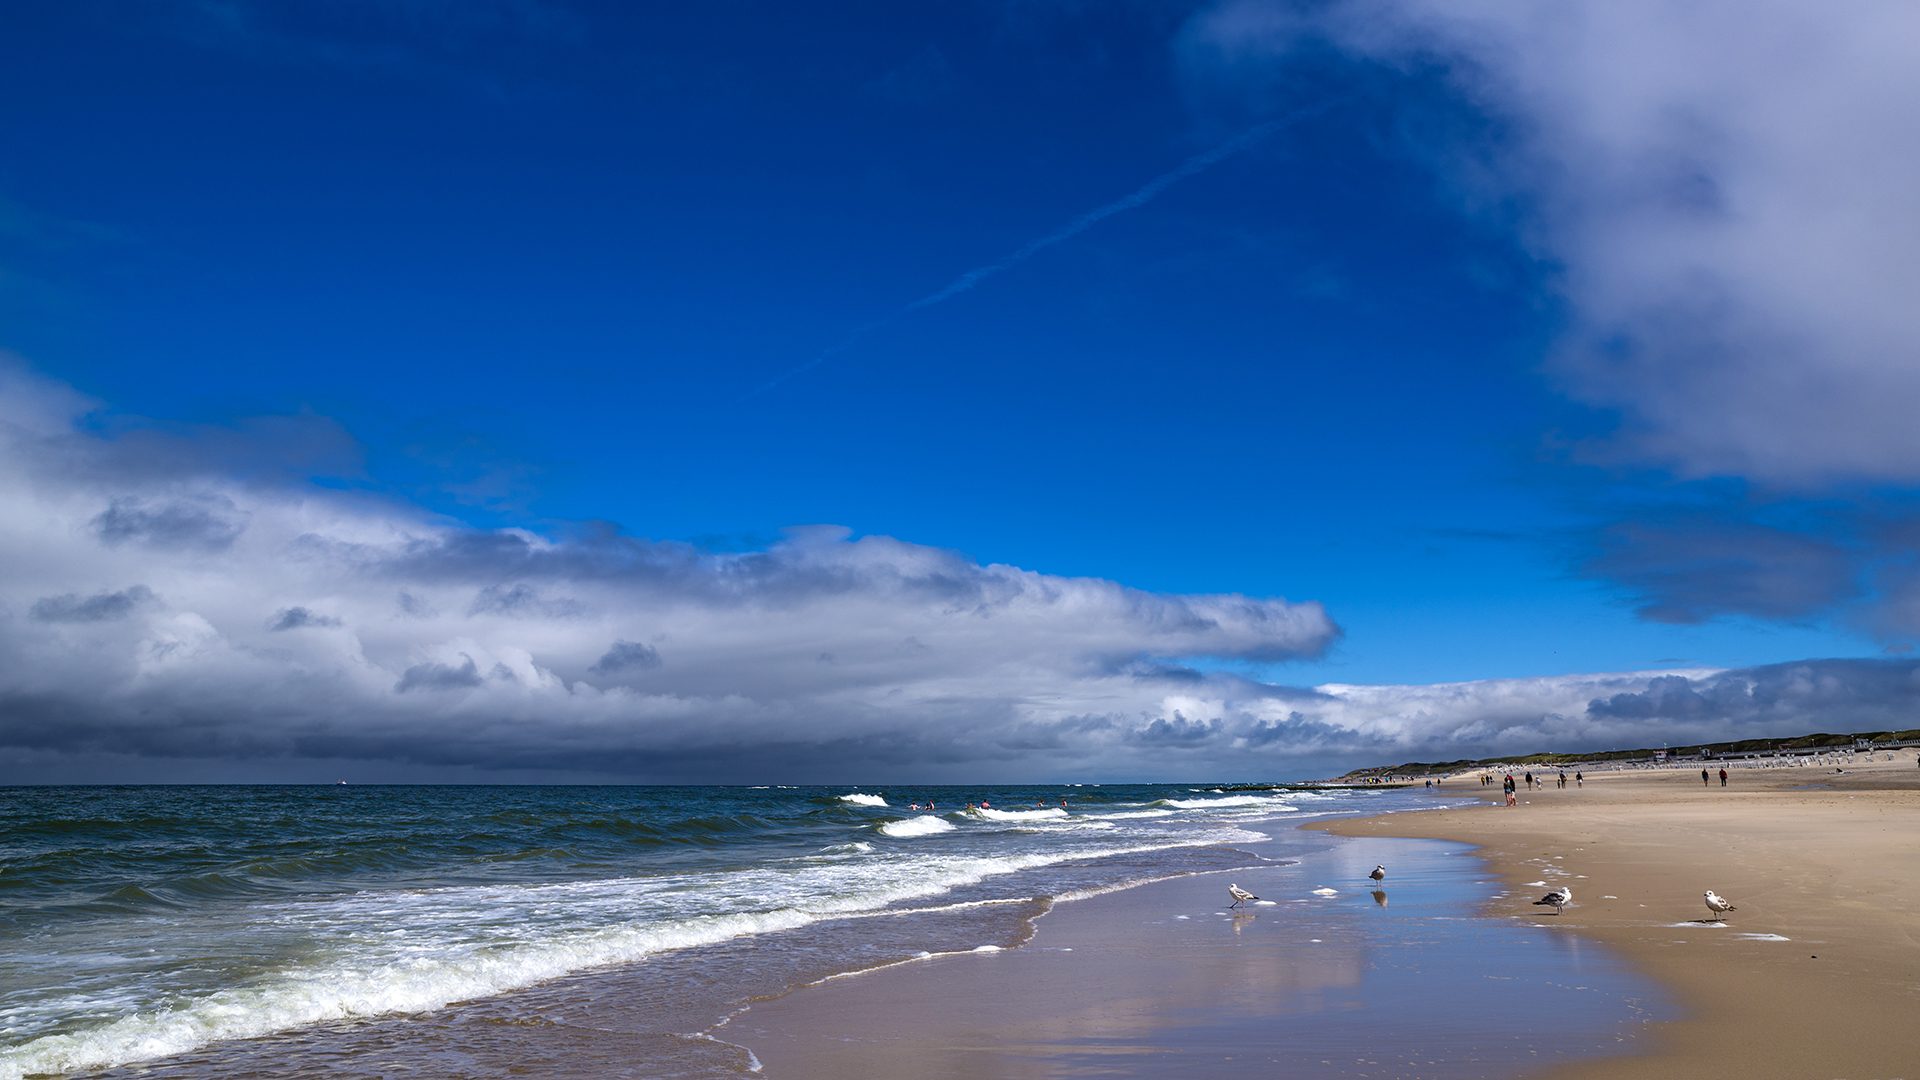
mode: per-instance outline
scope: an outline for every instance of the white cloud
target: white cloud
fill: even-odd
[[[799,529],[768,551],[723,555],[601,532],[556,539],[520,530],[472,530],[404,505],[279,478],[234,481],[219,455],[256,463],[262,456],[231,431],[164,435],[122,423],[111,438],[72,425],[91,404],[36,379],[0,372],[0,555],[0,780],[231,780],[316,778],[763,781],[1302,778],[1354,764],[1902,726],[1920,700],[1920,661],[1821,661],[1745,671],[1579,675],[1424,686],[1281,686],[1185,666],[1179,657],[1278,659],[1321,652],[1339,633],[1319,604],[1228,595],[1171,595],[975,562],[944,550],[827,527]],[[329,439],[306,439],[315,454],[340,457]]]
[[[725,555],[599,532],[555,540],[521,530],[473,530],[396,503],[281,479],[233,480],[224,460],[254,461],[256,449],[231,431],[168,436],[133,426],[110,438],[76,429],[71,418],[92,405],[15,370],[0,415],[0,708],[8,718],[0,742],[25,752],[248,760],[353,758],[492,769],[539,769],[667,778],[752,769],[800,776],[847,756],[847,769],[982,768],[1035,753],[1034,771],[1075,766],[1060,730],[1104,733],[1115,766],[1148,752],[1124,737],[1159,717],[1166,686],[1198,677],[1159,658],[1211,656],[1271,661],[1320,653],[1339,632],[1319,604],[1228,595],[1171,595],[975,562],[945,550],[823,527],[796,530],[769,551]]]
[[[1496,122],[1496,134],[1443,151],[1449,175],[1474,199],[1524,208],[1530,244],[1559,266],[1574,323],[1552,367],[1576,398],[1623,413],[1619,439],[1595,451],[1692,475],[1733,474],[1794,486],[1844,479],[1920,481],[1920,307],[1920,30],[1920,8],[1893,2],[1808,3],[1803,0],[1345,0],[1311,6],[1277,0],[1229,0],[1190,25],[1186,41],[1195,70],[1251,72],[1285,66],[1308,39],[1330,40],[1351,55],[1411,70],[1439,68],[1456,91]]]

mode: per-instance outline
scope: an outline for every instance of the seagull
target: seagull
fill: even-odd
[[[1258,900],[1259,898],[1248,891],[1241,888],[1236,884],[1229,884],[1228,891],[1233,898],[1234,902],[1231,906],[1238,906],[1250,900]]]
[[[1551,891],[1539,900],[1533,902],[1535,906],[1550,905],[1556,909],[1556,914],[1560,914],[1562,909],[1566,903],[1570,902],[1572,896],[1570,888],[1561,887]]]
[[[1377,865],[1375,869],[1368,875],[1373,881],[1378,882],[1382,881],[1386,875],[1383,865]]]
[[[1724,913],[1736,909],[1732,904],[1709,889],[1705,894],[1704,899],[1706,906],[1720,918],[1724,921]]]

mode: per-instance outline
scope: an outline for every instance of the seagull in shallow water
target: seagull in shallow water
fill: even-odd
[[[1572,896],[1570,888],[1562,887],[1549,892],[1539,900],[1533,902],[1535,906],[1547,905],[1556,908],[1556,914],[1560,914],[1563,907],[1571,900]]]
[[[1259,898],[1248,891],[1241,888],[1236,884],[1229,884],[1228,891],[1233,898],[1234,902],[1230,907],[1236,907],[1250,900],[1258,900]]]
[[[1383,865],[1378,865],[1368,876],[1375,882],[1382,882],[1386,874]]]
[[[1714,914],[1724,921],[1724,912],[1737,909],[1729,902],[1709,889],[1704,896],[1704,901],[1706,905]]]

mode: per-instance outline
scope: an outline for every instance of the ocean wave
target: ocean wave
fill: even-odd
[[[881,794],[814,788],[790,795],[740,789],[653,794],[567,791],[467,799],[462,793],[369,793],[137,792],[121,797],[135,806],[178,803],[196,812],[160,833],[165,858],[126,854],[121,838],[139,814],[88,825],[78,837],[51,836],[32,895],[7,897],[0,914],[36,935],[0,962],[0,978],[13,982],[0,1080],[114,1067],[321,1023],[433,1009],[515,989],[580,970],[832,920],[912,913],[924,905],[1046,902],[1047,894],[1096,887],[1110,870],[1079,865],[1115,856],[1128,868],[1161,862],[1125,858],[1140,853],[1264,840],[1243,826],[1281,805],[1273,798],[1237,805],[1220,796],[1134,789],[1068,811],[1009,794],[1005,806],[943,817],[891,808]],[[1010,892],[1029,869],[1044,873],[1015,900],[982,899]],[[1225,812],[1211,813],[1152,799],[1163,793]],[[85,799],[57,792],[45,800],[62,806]],[[949,811],[966,797],[940,795]]]
[[[1000,810],[987,807],[968,809],[968,814],[992,821],[1017,821],[1026,822],[1048,820],[1061,820],[1070,817],[1066,810],[1059,808],[1013,811]]]
[[[995,856],[913,856],[837,861],[796,871],[757,870],[531,886],[465,886],[279,906],[275,924],[306,923],[316,931],[349,918],[363,930],[339,936],[332,954],[316,954],[306,966],[239,986],[177,1000],[170,1009],[132,1013],[90,1028],[34,1038],[0,1052],[0,1080],[92,1070],[179,1054],[219,1041],[259,1037],[316,1023],[436,1009],[458,1001],[499,994],[588,968],[636,960],[655,953],[802,927],[818,921],[872,913],[901,902],[937,895],[993,877],[1073,861],[1176,848],[1265,839],[1262,835],[1229,828],[1167,841]],[[672,913],[658,912],[666,902],[679,905]]]
[[[1271,796],[1228,796],[1224,799],[1160,799],[1160,805],[1167,805],[1181,809],[1215,809],[1215,807],[1252,807],[1252,805],[1266,805],[1280,800]]]
[[[280,926],[303,922],[317,930],[349,919],[367,929],[338,936],[332,954],[315,955],[308,965],[251,983],[178,1000],[170,1009],[132,1013],[90,1028],[34,1038],[0,1052],[0,1080],[92,1070],[179,1054],[219,1041],[258,1037],[317,1023],[437,1009],[452,1003],[506,992],[588,968],[636,960],[652,954],[802,927],[818,921],[871,912],[1001,875],[1072,860],[1183,846],[1160,844],[1000,856],[938,856],[846,861],[796,871],[759,870],[549,885],[455,887],[285,906],[261,916]],[[671,902],[680,909],[661,918],[644,913]]]
[[[956,826],[945,820],[931,815],[924,815],[916,817],[887,823],[880,826],[878,831],[884,835],[897,838],[908,838],[924,836],[953,831]]]
[[[441,1008],[451,1003],[520,988],[583,968],[636,959],[657,952],[803,926],[819,917],[805,912],[787,910],[757,914],[725,914],[669,926],[573,933],[539,945],[457,956],[418,956],[408,960],[368,966],[336,964],[281,977],[265,985],[225,989],[163,1011],[129,1015],[90,1030],[45,1036],[0,1052],[0,1080],[16,1080],[31,1075],[68,1073],[169,1056],[219,1041],[255,1037],[321,1022]]]

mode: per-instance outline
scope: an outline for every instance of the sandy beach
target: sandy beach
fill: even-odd
[[[1477,912],[1502,887],[1466,844],[1389,837],[1319,838],[1281,825],[1272,841],[1247,844],[1239,869],[1177,877],[1058,904],[1021,948],[939,956],[836,979],[755,1003],[714,1035],[750,1048],[775,1080],[908,1075],[920,1080],[1006,1080],[1066,1076],[1221,1078],[1282,1074],[1294,1080],[1359,1076],[1444,1080],[1522,1076],[1547,1063],[1638,1051],[1647,1019],[1670,1011],[1669,995],[1614,955],[1560,929],[1480,917]],[[1229,906],[1230,881],[1262,898],[1237,909]],[[1395,867],[1390,885],[1380,889],[1366,876],[1378,862]]]
[[[1920,1076],[1920,771],[1910,750],[1889,761],[1779,770],[1729,769],[1729,786],[1701,783],[1698,766],[1655,771],[1589,773],[1585,786],[1521,791],[1517,808],[1495,806],[1326,823],[1326,830],[1348,836],[1396,835],[1450,839],[1477,845],[1513,890],[1489,912],[1510,918],[1556,923],[1611,946],[1678,994],[1685,1017],[1652,1025],[1653,1056],[1599,1059],[1552,1074],[1571,1078],[1738,1077],[1896,1078]],[[1547,890],[1539,884],[1572,886],[1576,900],[1559,916],[1530,904]],[[1720,925],[1711,924],[1701,896],[1709,888],[1737,906]],[[1446,783],[1454,792],[1482,793],[1479,783],[1466,776]]]
[[[1220,914],[1224,877],[1207,874],[1061,905],[1022,950],[936,959],[805,988],[755,1006],[718,1035],[752,1048],[773,1080],[855,1075],[955,1077],[1286,1075],[1535,1075],[1575,1078],[1903,1078],[1920,1074],[1920,773],[1910,750],[1890,761],[1823,769],[1733,770],[1729,786],[1702,786],[1698,769],[1590,774],[1585,786],[1522,791],[1516,808],[1465,776],[1444,785],[1445,796],[1487,797],[1486,804],[1309,825],[1356,841],[1300,869],[1240,872],[1241,883],[1295,898],[1234,919],[1229,933],[1206,937],[1206,918]],[[1349,900],[1376,858],[1391,867],[1380,907],[1351,905],[1384,917],[1428,901],[1450,854],[1486,882],[1464,923],[1534,934],[1527,940],[1394,942],[1390,925],[1353,923],[1354,936],[1309,940],[1288,930],[1326,914],[1298,905],[1311,876],[1334,877]],[[1606,1046],[1561,1022],[1600,1006],[1600,995],[1556,997],[1561,990],[1605,987],[1617,1022]],[[1576,899],[1559,914],[1531,903],[1553,885],[1571,885]],[[1723,921],[1711,920],[1701,895],[1710,888],[1736,905]],[[1406,846],[1396,837],[1453,841],[1479,850]],[[1472,1009],[1486,1006],[1520,1034],[1498,1031]],[[1379,977],[1405,953],[1427,959]],[[1628,976],[1662,988],[1637,997]],[[1486,979],[1534,981],[1508,988]]]

